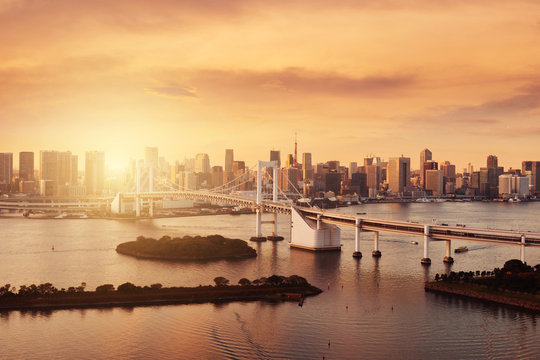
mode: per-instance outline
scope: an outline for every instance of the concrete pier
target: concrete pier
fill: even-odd
[[[375,231],[377,232],[374,232],[374,249],[372,252],[372,256],[375,257],[381,257],[382,255],[379,249],[379,232]]]
[[[429,257],[429,251],[430,231],[430,226],[428,225],[424,225],[424,256],[421,260],[422,265],[429,265],[431,264],[431,260]]]

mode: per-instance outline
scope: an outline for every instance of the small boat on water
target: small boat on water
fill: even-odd
[[[459,247],[455,249],[455,253],[459,253],[466,252],[468,251],[468,247],[466,246],[461,246],[463,247]]]
[[[418,242],[416,241],[410,241],[410,243],[414,245],[418,245]]]

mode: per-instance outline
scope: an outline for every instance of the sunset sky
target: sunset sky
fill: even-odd
[[[0,152],[69,150],[83,158],[86,150],[104,150],[110,167],[122,167],[130,157],[143,158],[144,146],[156,146],[169,161],[207,152],[213,165],[223,165],[225,148],[235,148],[235,157],[251,165],[258,159],[268,159],[270,149],[281,150],[283,156],[294,151],[294,133],[298,132],[299,152],[312,152],[314,163],[337,159],[343,162],[360,161],[369,153],[386,158],[403,154],[411,157],[413,168],[418,168],[419,151],[428,146],[437,161],[451,160],[460,171],[469,160],[477,167],[484,166],[487,154],[496,154],[504,167],[521,167],[521,160],[540,160],[540,1],[395,0],[272,1],[198,0],[32,1],[0,0]]]

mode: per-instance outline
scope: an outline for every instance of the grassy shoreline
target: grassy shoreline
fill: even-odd
[[[183,287],[148,289],[126,293],[114,292],[106,293],[100,292],[60,293],[37,297],[8,297],[0,301],[0,311],[25,310],[46,310],[88,308],[121,307],[150,306],[177,304],[204,303],[210,302],[215,303],[238,301],[299,301],[308,296],[315,296],[323,291],[309,284],[304,285],[284,286],[263,286],[247,285]]]
[[[540,297],[532,294],[510,291],[503,291],[491,289],[487,287],[471,283],[435,281],[425,282],[425,290],[431,292],[448,294],[461,296],[489,302],[513,307],[531,311],[536,313],[540,313]]]

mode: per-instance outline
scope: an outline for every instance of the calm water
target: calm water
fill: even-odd
[[[280,229],[286,240],[278,243],[251,244],[260,253],[256,259],[191,264],[140,260],[116,254],[115,245],[141,235],[157,237],[162,235],[215,234],[247,239],[254,234],[254,215],[223,216],[133,221],[79,220],[43,220],[0,218],[0,282],[15,285],[51,282],[57,287],[76,286],[85,281],[89,290],[106,283],[120,284],[127,281],[143,286],[158,282],[168,286],[210,284],[215,276],[224,276],[235,283],[244,276],[251,279],[274,274],[299,274],[326,291],[305,301],[303,308],[294,303],[275,304],[260,302],[104,309],[0,313],[0,358],[20,359],[37,358],[192,359],[323,359],[379,358],[424,359],[531,359],[540,358],[539,317],[528,313],[475,301],[425,293],[422,286],[425,280],[448,270],[443,262],[445,242],[431,242],[432,267],[426,269],[420,265],[423,250],[422,239],[381,233],[380,246],[383,256],[379,259],[371,258],[373,233],[363,233],[361,247],[364,257],[360,260],[353,259],[354,235],[351,229],[342,229],[343,252],[319,254],[289,248],[288,217],[280,217]],[[489,203],[461,203],[419,204],[364,204],[340,210],[347,212],[366,212],[368,216],[430,222],[434,218],[443,223],[462,223],[472,226],[540,231],[540,203],[507,204]],[[490,270],[511,258],[519,258],[519,247],[453,241],[452,247],[468,245],[470,252],[453,255],[456,261],[451,270]],[[526,261],[532,265],[540,263],[540,249],[526,248]]]

